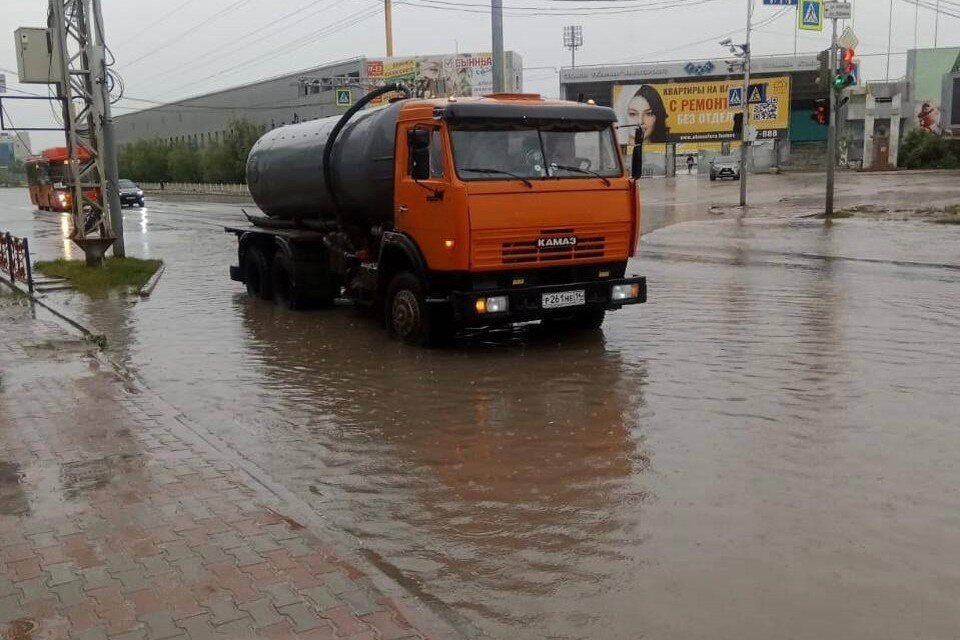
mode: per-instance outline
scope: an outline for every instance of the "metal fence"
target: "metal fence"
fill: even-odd
[[[224,194],[235,195],[249,196],[249,190],[246,184],[206,183],[190,183],[164,182],[161,189],[161,183],[138,183],[142,189],[152,191],[168,191],[172,193]]]
[[[4,233],[0,232],[0,272],[9,275],[10,281],[15,284],[18,280],[27,285],[31,294],[34,289],[28,239],[14,236],[8,232]]]

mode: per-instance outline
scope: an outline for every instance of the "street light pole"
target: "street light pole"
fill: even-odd
[[[493,89],[494,93],[503,93],[505,90],[504,79],[504,56],[503,33],[503,5],[502,0],[491,0],[491,8],[493,63]]]
[[[582,46],[583,42],[582,27],[579,25],[569,25],[563,27],[563,36],[564,46],[570,49],[571,53],[571,67],[575,67],[575,57],[576,49]]]
[[[751,65],[751,59],[750,38],[752,26],[752,16],[754,0],[747,0],[747,17],[746,40],[743,47],[744,59],[744,79],[742,101],[741,161],[740,176],[740,206],[745,207],[747,203],[747,181],[749,160],[750,156],[748,107],[749,103],[749,88]]]
[[[385,48],[387,57],[393,57],[393,42],[392,19],[392,0],[384,0],[385,32],[386,44]]]
[[[825,214],[828,219],[833,215],[834,197],[834,178],[836,159],[837,121],[838,117],[837,111],[837,92],[832,84],[837,72],[837,19],[832,19],[832,34],[829,55],[829,76],[831,83],[829,90],[829,115],[827,161],[827,180],[825,210]]]

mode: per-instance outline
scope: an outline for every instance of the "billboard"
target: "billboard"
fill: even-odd
[[[636,84],[613,86],[613,102],[619,124],[620,143],[629,147],[635,143],[637,132],[642,132],[645,152],[665,149],[665,143],[719,142],[736,139],[733,130],[735,114],[742,111],[738,99],[742,90],[742,79],[697,82]],[[784,139],[788,136],[790,100],[790,79],[787,75],[767,78],[757,78],[751,83],[750,100],[748,115],[749,124],[757,129],[757,139]],[[730,96],[736,97],[731,104]]]
[[[951,135],[951,128],[960,125],[960,56],[960,48],[943,48],[939,49],[915,50],[908,52],[908,78],[913,105],[914,119],[910,128],[919,128],[940,135]]]
[[[491,53],[466,53],[458,54],[381,58],[368,59],[366,73],[368,80],[391,82],[404,82],[413,89],[415,95],[420,97],[476,96],[493,93],[493,61]]]

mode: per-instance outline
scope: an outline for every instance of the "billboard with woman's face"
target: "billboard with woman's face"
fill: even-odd
[[[708,82],[664,83],[614,86],[614,110],[618,114],[620,143],[632,147],[639,138],[645,146],[684,142],[714,142],[733,139],[734,115],[742,110],[740,104],[730,105],[730,89],[742,89],[742,80],[720,80]],[[758,139],[774,139],[787,137],[789,123],[790,81],[788,76],[757,79],[751,86],[759,86],[763,100],[749,105],[748,113],[749,121],[758,131]]]

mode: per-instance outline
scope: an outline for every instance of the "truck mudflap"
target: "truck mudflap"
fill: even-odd
[[[461,324],[492,324],[506,322],[520,322],[567,315],[583,309],[596,309],[615,310],[627,305],[645,303],[647,298],[646,278],[641,276],[595,281],[566,283],[562,285],[524,286],[500,289],[469,291],[454,291],[444,298],[428,298],[427,303],[433,305],[450,305],[456,321]]]

